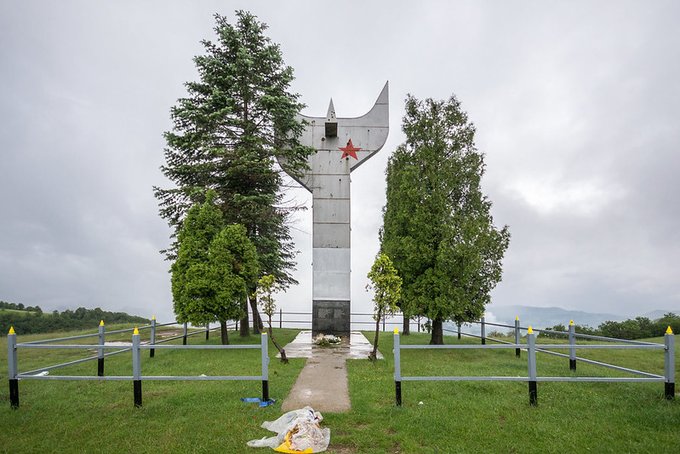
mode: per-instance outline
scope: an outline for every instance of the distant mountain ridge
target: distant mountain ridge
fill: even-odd
[[[594,313],[577,310],[571,310],[558,307],[535,307],[518,305],[504,306],[496,306],[492,304],[486,307],[487,321],[494,321],[501,324],[513,325],[517,315],[522,326],[531,325],[538,328],[545,328],[560,324],[567,326],[571,319],[575,324],[595,328],[605,321],[622,321],[640,316],[649,318],[654,321],[670,311],[679,315],[680,311],[666,310],[654,310],[642,314],[626,315],[607,313]]]

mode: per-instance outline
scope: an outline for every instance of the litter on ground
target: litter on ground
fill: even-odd
[[[266,407],[275,403],[277,401],[274,399],[269,399],[265,401],[263,401],[259,398],[255,397],[243,397],[245,398],[241,398],[241,401],[245,403],[258,403],[260,407]]]
[[[323,419],[322,415],[308,406],[302,409],[294,410],[286,413],[273,422],[266,421],[260,426],[278,434],[276,436],[248,441],[247,445],[251,447],[268,447],[283,453],[317,453],[326,451],[330,442],[330,428],[320,428],[320,423]]]

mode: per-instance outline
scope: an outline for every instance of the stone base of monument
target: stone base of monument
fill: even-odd
[[[330,301],[314,300],[312,307],[312,333],[315,337],[318,334],[331,334],[342,337],[347,337],[350,333],[350,301]]]
[[[346,359],[366,359],[372,350],[372,345],[361,332],[356,331],[350,332],[347,336],[343,336],[340,344],[324,346],[315,345],[313,341],[314,338],[311,331],[301,331],[292,342],[284,346],[287,358],[310,358],[328,353]],[[378,359],[383,359],[383,355],[378,350]]]

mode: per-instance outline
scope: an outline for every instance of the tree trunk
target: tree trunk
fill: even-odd
[[[250,289],[250,295],[249,299],[252,312],[253,316],[253,334],[259,334],[263,328],[263,324],[258,310],[257,303],[256,289]]]
[[[249,332],[249,320],[247,308],[247,301],[244,301],[241,303],[242,309],[244,312],[244,316],[240,321],[240,336],[243,337],[248,337],[250,333]]]
[[[272,342],[279,352],[281,356],[281,362],[287,365],[288,361],[285,351],[275,340],[273,335],[273,331],[271,323],[271,317],[268,318],[268,323],[269,327],[268,328],[269,336]]]
[[[377,354],[379,337],[380,323],[382,312],[380,309],[378,312],[378,316],[376,322],[375,339],[374,337],[373,349],[371,353],[369,355],[369,360],[373,361],[377,360]]]
[[[222,345],[229,345],[228,334],[227,325],[226,321],[220,320],[220,324],[221,340]]]
[[[432,320],[432,332],[430,344],[433,345],[444,345],[443,338],[443,320],[439,319],[434,319],[436,320]]]
[[[403,323],[402,334],[405,335],[409,335],[410,333],[410,318],[405,315],[403,317]]]

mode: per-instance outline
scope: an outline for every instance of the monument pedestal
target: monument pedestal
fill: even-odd
[[[350,332],[350,301],[313,301],[312,316],[312,335],[315,336],[319,334],[332,334],[338,336],[349,336]]]

